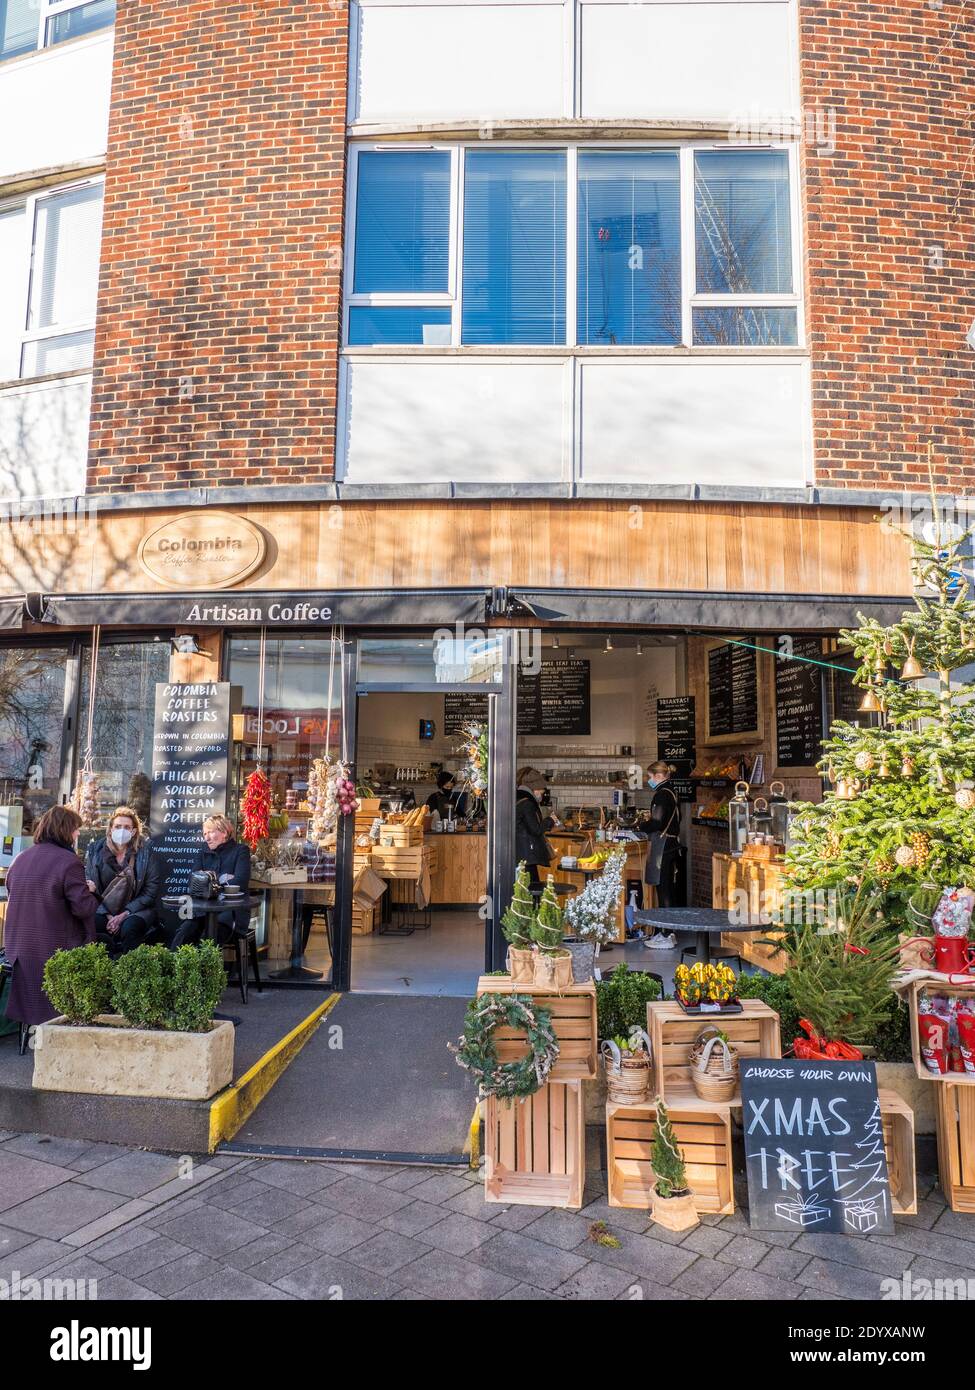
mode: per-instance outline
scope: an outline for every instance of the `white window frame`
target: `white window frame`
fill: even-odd
[[[354,274],[358,157],[361,152],[449,152],[451,156],[448,287],[443,293],[346,292],[343,313],[343,351],[348,352],[444,352],[444,346],[378,344],[370,346],[349,343],[349,309],[359,307],[452,307],[450,348],[468,351],[505,348],[517,353],[565,348],[623,353],[642,349],[653,352],[686,351],[709,353],[719,350],[739,354],[775,354],[806,347],[803,295],[803,265],[799,151],[795,140],[763,143],[695,140],[650,142],[565,141],[505,142],[500,148],[507,150],[562,150],[566,152],[566,340],[557,344],[461,344],[462,329],[464,150],[484,150],[482,141],[406,142],[363,140],[350,143],[348,160],[347,237],[344,272],[344,285],[352,287]],[[681,338],[678,344],[627,344],[614,347],[577,343],[576,291],[578,153],[589,150],[615,152],[669,152],[678,154],[680,178],[681,263]],[[754,293],[696,293],[695,154],[729,150],[754,151],[785,150],[788,156],[793,291],[788,294]],[[796,311],[797,336],[795,345],[694,345],[693,340],[693,309],[738,306],[753,308],[786,307]]]
[[[38,379],[36,374],[27,374],[24,368],[29,344],[95,330],[95,315],[89,319],[37,328],[30,327],[29,318],[35,266],[43,265],[43,234],[35,243],[35,230],[38,224],[38,204],[63,194],[90,187],[100,187],[104,198],[104,176],[100,175],[35,190],[25,197],[0,201],[0,213],[15,210],[24,210],[24,232],[23,257],[20,267],[16,272],[20,302],[18,320],[22,326],[19,332],[18,374],[13,381]],[[72,373],[61,371],[42,373],[42,377],[58,378]],[[90,366],[70,371],[91,371]]]
[[[61,46],[47,41],[48,22],[58,15],[81,7],[89,0],[35,0],[38,11],[38,24],[37,41],[34,48],[27,53],[15,55],[20,58],[30,57],[37,53]],[[107,25],[102,29],[83,37],[90,38],[113,26]],[[0,54],[0,63],[14,60]]]

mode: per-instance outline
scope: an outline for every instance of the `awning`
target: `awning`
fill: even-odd
[[[22,628],[24,613],[24,596],[0,598],[0,629],[5,630]]]
[[[208,595],[159,593],[145,594],[43,595],[42,622],[67,626],[183,627],[188,626],[251,627],[412,626],[427,627],[448,624],[482,625],[486,619],[488,592],[487,588],[434,590],[380,589],[319,592],[233,591]]]
[[[787,633],[793,630],[833,632],[858,626],[858,612],[887,625],[898,620],[914,601],[909,597],[864,597],[798,594],[733,594],[651,591],[534,589],[516,587],[507,592],[516,614],[534,615],[540,621],[609,628],[617,625],[728,632],[761,630]]]

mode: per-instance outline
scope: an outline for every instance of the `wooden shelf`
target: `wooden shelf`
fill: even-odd
[[[686,1165],[687,1179],[697,1212],[728,1215],[735,1211],[733,1184],[730,1107],[701,1102],[694,1106],[667,1100],[668,1113]],[[651,1206],[654,1177],[651,1156],[656,1123],[656,1106],[652,1101],[634,1105],[608,1102],[606,1109],[607,1141],[608,1196],[609,1206],[646,1209]]]

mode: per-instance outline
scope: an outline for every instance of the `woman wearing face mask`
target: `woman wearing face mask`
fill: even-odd
[[[8,894],[4,933],[5,958],[14,966],[7,1015],[21,1023],[21,1051],[25,1051],[27,1027],[50,1020],[57,1013],[42,988],[44,965],[57,949],[71,949],[94,941],[97,901],[85,882],[85,871],[75,849],[82,819],[71,807],[55,806],[43,814],[34,829],[34,845],[18,854],[10,865],[6,879]]]
[[[143,943],[157,921],[157,901],[161,886],[161,869],[159,861],[144,836],[140,819],[132,807],[120,806],[112,814],[106,836],[89,845],[85,860],[85,872],[89,888],[96,896],[99,904],[96,919],[98,939],[104,941],[114,959]]]
[[[545,838],[545,818],[540,802],[545,790],[545,780],[541,773],[531,766],[522,768],[518,775],[515,815],[516,821],[516,862],[525,862],[532,885],[541,883],[539,867],[543,865],[547,869],[553,857],[553,853]]]
[[[648,787],[652,793],[648,829],[650,843],[644,876],[645,882],[656,888],[657,907],[675,907],[675,887],[680,825],[680,803],[669,781],[675,769],[670,764],[659,761],[648,767]]]

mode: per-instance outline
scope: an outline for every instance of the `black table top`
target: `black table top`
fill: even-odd
[[[639,909],[633,913],[636,924],[699,933],[718,934],[722,932],[746,932],[767,930],[767,927],[739,925],[729,919],[729,912],[711,908],[680,907]]]
[[[192,897],[190,901],[195,911],[203,913],[222,912],[233,909],[244,908],[251,908],[259,905],[264,900],[259,896],[241,895],[233,898],[205,899]],[[182,903],[183,899],[182,895],[173,895]],[[163,907],[168,907],[167,903],[163,902]]]

